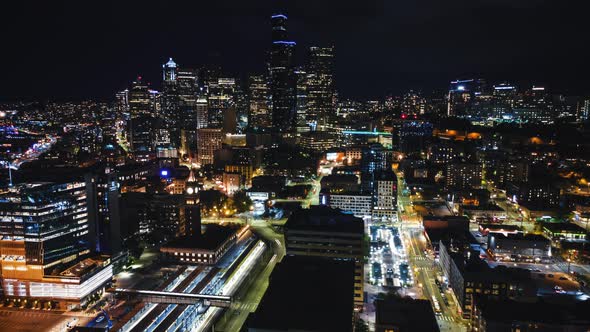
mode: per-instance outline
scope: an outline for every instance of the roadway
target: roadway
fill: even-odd
[[[412,287],[408,288],[402,288],[402,295],[431,301],[434,310],[433,297],[438,302],[441,312],[436,315],[441,331],[467,331],[467,324],[460,315],[453,295],[447,290],[441,290],[435,281],[443,274],[437,262],[435,262],[426,239],[424,236],[420,218],[418,214],[413,207],[410,191],[401,172],[396,172],[398,180],[398,212],[401,223],[399,227],[411,273],[413,273],[414,279],[414,283]]]
[[[436,283],[436,281],[442,273],[440,268],[431,255],[428,250],[428,245],[421,229],[417,227],[405,227],[402,233],[404,238],[404,242],[408,250],[408,258],[414,274],[416,282],[414,290],[419,298],[426,299],[433,301],[433,295],[439,304],[441,311],[436,317],[441,331],[467,331],[466,323],[461,317],[456,303],[453,296],[448,290],[442,291]]]

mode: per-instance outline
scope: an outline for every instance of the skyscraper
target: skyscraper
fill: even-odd
[[[84,182],[50,183],[19,184],[10,191],[0,194],[0,247],[1,255],[0,262],[3,296],[33,299],[49,302],[49,306],[55,306],[54,302],[63,309],[73,304],[78,305],[87,301],[88,297],[112,279],[112,266],[102,258],[94,259],[89,258],[92,253],[90,243],[86,186]]]
[[[269,127],[271,123],[270,116],[268,98],[268,86],[266,78],[261,75],[254,75],[249,77],[249,118],[248,123],[250,128],[256,128],[256,129]]]
[[[128,93],[128,102],[129,110],[131,118],[138,117],[144,115],[152,115],[152,109],[150,99],[150,95],[148,85],[142,81],[142,77],[138,75],[138,78],[132,83],[132,87]]]
[[[448,95],[447,116],[464,116],[470,114],[473,110],[473,105],[477,96],[484,94],[487,90],[487,86],[485,81],[481,79],[469,79],[467,80],[457,80],[451,82]]]
[[[176,64],[171,57],[168,62],[162,65],[163,69],[163,80],[164,82],[169,81],[175,81],[177,77],[178,72],[177,68],[177,64]]]
[[[209,82],[208,110],[209,114],[208,119],[208,125],[217,128],[222,126],[226,115],[229,116],[231,112],[228,112],[229,108],[235,106],[235,94],[236,86],[234,78],[225,78],[219,77],[216,82]],[[235,116],[235,112],[232,112],[233,116]]]
[[[308,108],[307,101],[307,95],[308,91],[307,82],[307,71],[300,69],[296,69],[295,73],[297,81],[296,96],[296,117],[297,131],[298,133],[310,131],[310,126],[307,120],[307,112]]]
[[[286,27],[287,16],[282,14],[272,15],[272,43],[270,55],[270,90],[272,106],[272,128],[280,132],[289,132],[293,130],[295,126],[296,112],[295,92],[296,88],[296,84],[293,66],[293,62],[294,50],[296,43],[289,40]]]
[[[335,116],[334,93],[334,47],[310,47],[307,70],[307,108],[308,122],[315,122],[320,130],[325,130],[331,119]]]

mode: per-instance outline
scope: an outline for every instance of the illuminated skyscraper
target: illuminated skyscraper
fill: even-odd
[[[17,185],[12,191],[0,194],[0,248],[2,254],[0,262],[3,296],[49,301],[49,305],[55,301],[59,302],[59,306],[65,309],[70,305],[84,304],[90,296],[112,279],[112,265],[103,259],[88,259],[93,250],[90,244],[86,186],[84,182],[57,183],[33,183]]]
[[[486,93],[486,82],[481,79],[469,79],[467,80],[457,80],[451,82],[449,90],[448,99],[447,116],[462,116],[471,114],[476,97]]]
[[[234,78],[223,78],[219,77],[216,82],[209,82],[208,90],[209,94],[208,99],[208,110],[209,114],[208,121],[208,126],[217,128],[223,125],[224,118],[227,114],[229,108],[235,106],[235,92],[236,86]]]
[[[179,115],[177,121],[177,127],[181,129],[194,129],[197,125],[198,112],[197,107],[197,93],[198,89],[197,82],[197,70],[186,68],[178,68],[177,85],[177,90],[179,106]]]
[[[150,99],[150,95],[148,85],[143,82],[140,75],[132,84],[132,86],[128,94],[128,100],[129,110],[131,118],[138,117],[144,115],[152,115],[152,109]]]
[[[269,127],[271,123],[270,118],[267,81],[265,77],[260,75],[254,75],[249,77],[249,118],[248,122],[250,128],[265,128]]]
[[[272,43],[270,55],[270,90],[272,106],[272,128],[281,132],[289,132],[294,130],[296,118],[296,104],[295,100],[296,92],[296,82],[293,67],[293,62],[294,50],[296,43],[288,39],[286,27],[287,16],[280,14],[272,15]]]
[[[307,101],[308,92],[307,79],[307,72],[301,69],[296,69],[295,74],[297,79],[296,100],[296,104],[297,116],[296,114],[297,132],[299,133],[303,132],[307,132],[310,130],[310,126],[307,121],[307,112],[308,108]]]
[[[162,65],[163,69],[163,81],[174,81],[176,80],[178,71],[177,70],[177,65],[173,60],[171,57],[168,62]]]
[[[308,122],[316,122],[319,130],[325,130],[333,117],[335,117],[334,92],[334,47],[311,47],[309,50],[309,62],[307,68],[307,118]]]

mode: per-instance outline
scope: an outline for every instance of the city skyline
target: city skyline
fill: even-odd
[[[2,62],[11,64],[4,75],[14,78],[8,84],[2,81],[2,99],[29,98],[52,99],[112,98],[112,92],[123,88],[139,74],[158,87],[160,74],[158,65],[170,57],[191,67],[213,64],[219,65],[230,74],[240,77],[264,72],[269,50],[271,14],[282,12],[289,16],[289,29],[293,39],[297,41],[296,65],[304,64],[305,49],[311,46],[335,46],[338,57],[336,64],[336,88],[342,96],[353,98],[377,98],[392,93],[400,93],[408,89],[444,90],[448,81],[458,78],[485,77],[491,80],[534,83],[547,86],[554,91],[580,95],[585,95],[590,88],[585,78],[590,72],[584,61],[586,47],[581,7],[527,1],[518,3],[478,1],[447,4],[392,4],[375,1],[362,4],[349,4],[330,1],[292,5],[287,2],[276,4],[262,1],[247,5],[233,3],[196,5],[173,3],[159,10],[148,4],[142,7],[135,3],[110,4],[88,10],[67,2],[49,5],[43,10],[31,13],[15,3],[5,12],[15,13],[1,21],[5,42],[14,47],[0,55]]]
[[[358,3],[329,0],[164,3],[103,1],[95,5],[67,1],[29,6],[11,2],[7,17],[0,17],[0,40],[8,46],[0,55],[5,66],[0,81],[0,331],[235,332],[285,331],[344,332],[433,332],[590,331],[590,84],[583,7],[544,0],[475,0],[400,2],[373,0]]]

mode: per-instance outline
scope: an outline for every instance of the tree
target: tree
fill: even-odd
[[[356,320],[354,330],[356,332],[369,332],[369,327],[367,323],[363,320],[359,318],[360,319]]]
[[[233,202],[233,207],[236,211],[237,213],[241,213],[249,211],[251,206],[252,206],[252,201],[245,191],[241,190],[234,193],[233,199],[232,204]]]

